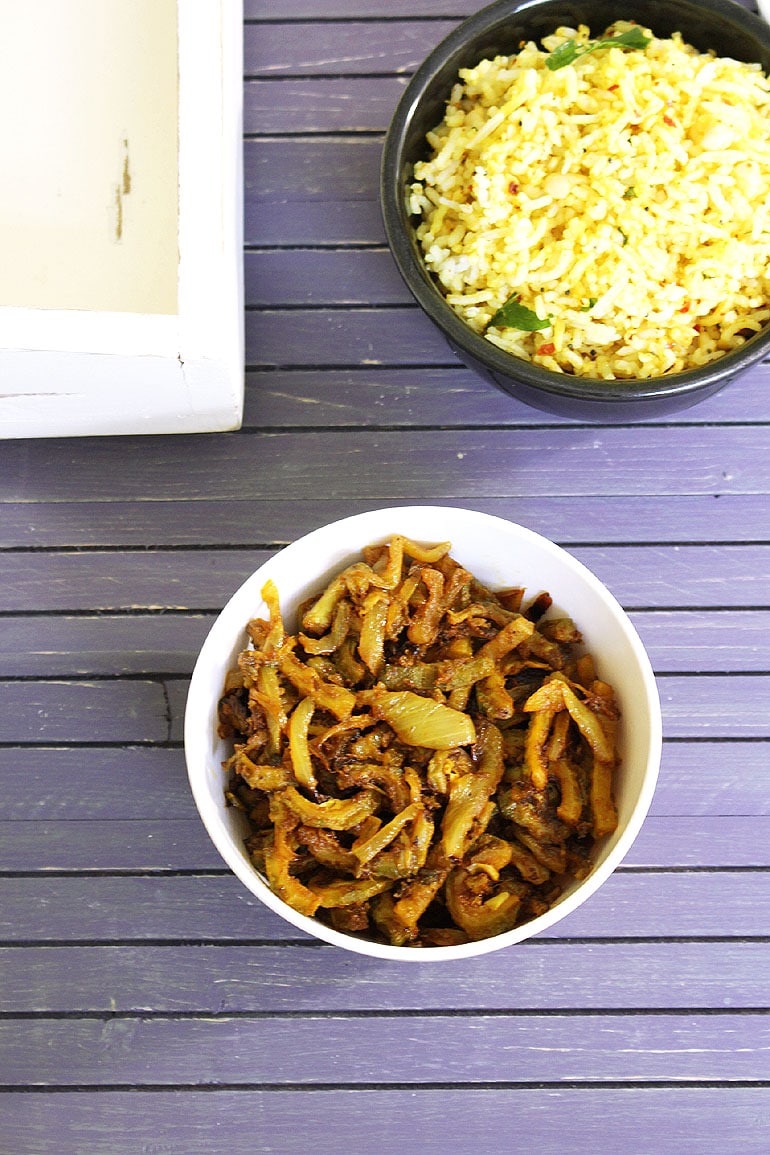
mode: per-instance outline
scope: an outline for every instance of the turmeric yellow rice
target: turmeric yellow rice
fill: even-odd
[[[516,55],[485,60],[459,73],[442,122],[427,136],[432,155],[416,165],[408,194],[426,264],[438,280],[449,304],[475,330],[502,349],[554,370],[595,379],[648,378],[703,365],[744,342],[770,320],[770,85],[760,66],[697,51],[677,34],[662,40],[643,29],[644,47],[597,46],[587,27],[561,28],[539,45],[526,42]],[[633,25],[617,23],[601,39],[623,36]],[[554,67],[556,50],[572,62]]]

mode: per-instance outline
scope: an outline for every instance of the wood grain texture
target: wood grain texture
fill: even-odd
[[[371,509],[414,504],[413,499],[309,497],[301,502],[270,494],[228,499],[172,498],[131,503],[130,499],[101,502],[73,494],[71,500],[52,502],[42,499],[2,504],[1,548],[50,550],[71,547],[156,548],[222,546],[251,549],[258,543],[279,547],[328,522]],[[452,507],[465,506],[518,522],[566,546],[581,544],[754,543],[770,540],[770,504],[764,494],[704,495],[605,495],[553,496],[543,494],[464,498],[440,497],[441,504]]]
[[[353,1150],[366,1150],[375,1135],[379,1152],[392,1155],[415,1148],[429,1155],[467,1155],[468,1150],[497,1151],[501,1133],[523,1135],[535,1150],[558,1151],[568,1133],[573,1150],[595,1151],[598,1121],[627,1151],[655,1151],[660,1155],[699,1155],[715,1146],[731,1155],[765,1155],[769,1130],[767,1089],[762,1087],[707,1087],[519,1088],[493,1088],[364,1089],[353,1094],[349,1089],[236,1091],[176,1089],[167,1092],[27,1093],[2,1095],[6,1134],[15,1151],[29,1149],[37,1155],[82,1155],[84,1136],[89,1155],[135,1155],[137,1149],[169,1155],[207,1155],[222,1145],[233,1155],[252,1155],[255,1147],[295,1155],[310,1149],[322,1155],[338,1155],[340,1118],[344,1118],[345,1141]]]
[[[32,746],[0,745],[0,820],[90,820],[121,821],[162,817],[190,819],[196,814],[188,786],[182,748],[158,745],[98,746],[36,744]],[[770,793],[767,789],[767,749],[763,741],[718,739],[674,740],[664,742],[661,767],[650,814],[665,818],[688,817],[717,817],[770,816]]]
[[[480,7],[461,0],[245,0],[244,94],[246,405],[242,430],[224,435],[5,441],[0,456],[0,1147],[1,1155],[181,1155],[361,1152],[494,1155],[512,1145],[526,1152],[765,1155],[770,1146],[770,968],[767,964],[770,929],[770,360],[759,365],[708,400],[670,417],[611,427],[564,419],[529,408],[467,370],[412,301],[387,250],[379,205],[379,169],[385,130],[414,66],[451,26]],[[583,906],[536,939],[456,964],[406,966],[344,952],[301,934],[258,901],[226,868],[197,815],[187,778],[181,732],[189,677],[204,637],[225,600],[258,565],[305,532],[363,510],[411,504],[465,506],[518,521],[564,546],[604,581],[628,611],[653,662],[665,718],[662,763],[650,813],[620,868]]]
[[[745,1012],[740,1014],[708,1015],[551,1015],[532,1018],[513,1015],[354,1016],[329,1014],[303,1017],[107,1018],[69,1020],[37,1019],[28,1022],[21,1040],[11,1024],[0,1022],[0,1068],[6,1071],[5,1086],[117,1086],[180,1085],[275,1086],[372,1085],[389,1086],[443,1083],[483,1084],[493,1082],[519,1084],[632,1081],[653,1083],[671,1080],[728,1083],[754,1078],[767,1080],[770,1072],[766,1016]]]
[[[264,77],[308,75],[341,76],[352,74],[411,74],[427,54],[457,26],[458,20],[410,20],[399,22],[395,36],[393,25],[386,21],[336,20],[327,18],[322,21],[282,23],[246,24],[244,31],[245,75]]]
[[[0,611],[9,614],[60,612],[68,617],[89,611],[168,613],[188,615],[196,638],[200,638],[199,616],[218,609],[252,573],[278,551],[234,548],[223,551],[200,549],[190,553],[160,550],[148,551],[9,553],[3,559],[5,583],[0,593]],[[754,606],[759,613],[755,625],[761,632],[770,598],[770,545],[570,546],[568,552],[593,572],[626,608],[637,612],[657,610],[662,614],[651,622],[672,631],[671,646],[687,640],[675,636],[688,622],[686,611],[703,611],[692,619],[696,628],[712,627],[712,651],[709,668],[720,669],[725,660],[715,656],[729,644],[728,631],[751,630],[748,618],[721,617],[716,611],[743,610]],[[149,627],[150,617],[136,622],[137,631]],[[512,582],[518,575],[514,557],[510,561]],[[117,628],[113,635],[116,652],[122,639]],[[110,619],[105,619],[103,629],[108,637]],[[720,581],[714,581],[713,572],[720,572]]]
[[[294,245],[385,244],[385,236],[378,203],[378,176],[382,145],[381,139],[352,136],[317,136],[282,139],[274,137],[245,140],[243,157],[246,198],[244,208],[244,240],[247,245]]]
[[[62,768],[55,784],[50,781],[51,750],[0,750],[0,780],[5,800],[0,810],[0,872],[50,872],[225,871],[225,867],[206,834],[191,802],[181,751],[161,749],[128,751],[88,750],[56,751],[55,761]],[[652,812],[626,857],[624,867],[649,869],[720,868],[770,868],[768,797],[763,780],[763,749],[755,744],[683,745],[668,746]],[[732,786],[735,766],[755,788],[738,791]],[[670,760],[669,751],[689,751],[693,757]]]
[[[309,19],[357,19],[365,16],[381,19],[389,19],[395,24],[417,17],[441,17],[450,14],[464,19],[477,9],[470,0],[389,0],[387,12],[383,12],[382,0],[358,0],[352,13],[349,0],[282,0],[280,11],[281,23]],[[263,22],[276,19],[276,8],[274,0],[244,0],[244,16],[247,21]]]
[[[408,75],[368,77],[346,75],[343,79],[337,76],[307,77],[282,76],[279,80],[274,79],[269,71],[262,70],[261,79],[248,79],[244,86],[244,132],[249,135],[271,135],[283,132],[321,133],[363,131],[382,132],[390,120],[408,81]]]
[[[706,1010],[755,1010],[767,1005],[770,980],[766,965],[767,942],[717,940],[693,941],[566,942],[541,938],[467,961],[417,968],[345,953],[317,943],[282,945],[59,945],[0,948],[0,973],[5,1007],[10,1013],[95,1014],[109,1013],[288,1014],[399,1012],[568,1012],[577,1002],[583,1011]]]
[[[197,814],[187,782],[183,751],[178,748],[126,744],[118,746],[24,746],[0,745],[0,820],[26,822],[33,818],[43,821],[83,821],[102,820],[109,826],[110,822],[163,817],[191,820]]]
[[[73,677],[94,675],[113,676],[166,673],[187,675],[191,672],[201,646],[215,618],[214,614],[172,614],[163,611],[156,613],[135,613],[124,617],[120,613],[71,615],[8,616],[4,618],[0,642],[0,677],[58,676]]]
[[[96,873],[105,871],[118,872],[153,872],[222,870],[226,867],[197,816],[187,818],[167,817],[147,819],[79,821],[17,821],[0,825],[0,871],[46,872],[55,871]],[[750,854],[746,846],[743,857]]]
[[[244,256],[244,272],[246,299],[249,307],[345,305],[366,306],[377,305],[412,304],[412,299],[388,250],[380,249],[354,251],[301,248],[294,250],[264,249],[247,251]]]
[[[161,680],[99,681],[72,681],[61,679],[42,682],[14,681],[0,682],[0,741],[42,743],[62,742],[103,743],[165,742],[169,739],[171,722],[167,694]]]
[[[387,13],[383,12],[381,0],[356,0],[355,13],[351,13],[349,0],[281,0],[280,21],[285,22],[301,19],[357,19],[364,16],[391,20],[394,24],[408,19],[451,15],[461,18],[470,17],[479,7],[470,0],[389,0]],[[244,0],[244,16],[247,21],[262,22],[276,18],[275,0]],[[757,12],[756,0],[739,0],[742,6],[752,11]]]
[[[87,442],[74,458],[72,444],[54,440],[46,444],[49,469],[33,469],[34,452],[25,441],[5,444],[6,500],[33,502],[73,501],[98,488],[102,501],[243,499],[244,495],[268,498],[278,486],[282,497],[301,502],[309,488],[332,500],[345,497],[393,503],[440,504],[448,498],[470,502],[493,495],[618,496],[767,494],[770,490],[770,463],[763,426],[700,425],[688,430],[686,455],[680,429],[666,426],[575,427],[508,429],[431,430],[429,439],[419,430],[330,430],[212,434],[202,443],[193,437],[125,439],[118,469],[114,449],[107,438]]]
[[[180,741],[188,681],[170,676],[152,680],[146,679],[88,681],[60,679],[37,682],[0,680],[0,703],[5,713],[0,716],[0,741],[45,743],[66,741],[79,743]],[[766,738],[770,736],[770,717],[766,709],[770,690],[770,676],[732,675],[705,675],[691,678],[673,675],[658,679],[665,734],[670,738]]]
[[[347,308],[296,308],[249,310],[246,315],[246,359],[249,367],[301,368],[307,365],[329,368],[363,366],[410,366],[416,373],[422,366],[456,368],[461,362],[439,330],[416,305],[406,304],[383,307],[364,306]]]
[[[523,426],[572,425],[576,422],[533,409],[457,364],[439,369],[428,366],[397,368],[364,365],[345,368],[303,369],[252,369],[247,372],[244,427],[366,426],[387,425],[407,428],[413,426]],[[698,404],[696,412],[701,422],[767,422],[770,417],[770,362],[762,362],[751,374],[738,378],[727,388]],[[348,262],[348,276],[337,289],[335,278],[326,276],[320,284],[314,281],[301,287],[306,297],[325,296],[325,303],[336,303],[339,296],[356,294],[356,277]],[[371,290],[372,297],[394,294],[392,268],[384,261],[379,281]],[[691,409],[668,415],[665,425],[691,426],[695,417]],[[267,291],[256,277],[249,289],[257,296]],[[286,292],[300,292],[289,283],[291,269],[281,278]],[[292,250],[280,250],[282,257],[290,258]],[[246,264],[247,276],[254,271],[248,260]],[[681,447],[686,454],[686,434]]]
[[[243,939],[254,943],[308,939],[255,898],[234,876],[219,873],[191,875],[64,876],[60,875],[7,877],[3,884],[4,897],[0,920],[0,939],[3,943],[216,942],[236,943]],[[584,905],[542,934],[542,938],[614,939],[705,938],[736,939],[766,937],[770,918],[770,874],[767,870],[654,872],[617,871]]]
[[[190,674],[206,634],[215,620],[214,612],[203,613],[167,611],[122,613],[119,609],[94,616],[85,612],[62,615],[12,613],[4,618],[0,641],[0,677],[89,676],[122,676],[140,674]],[[770,669],[770,613],[764,610],[706,610],[631,611],[631,618],[657,671],[709,673],[744,672],[761,673]],[[226,569],[221,581],[201,599],[213,605],[238,584],[238,574],[231,576]]]

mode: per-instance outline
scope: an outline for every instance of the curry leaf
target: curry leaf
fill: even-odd
[[[643,49],[650,43],[650,38],[645,35],[639,27],[633,27],[613,37],[600,39],[581,46],[573,39],[567,40],[550,53],[546,61],[546,65],[549,70],[554,71],[573,63],[578,58],[600,48],[617,46],[622,48]]]
[[[538,331],[550,327],[552,322],[550,317],[543,319],[537,316],[535,312],[519,303],[519,295],[515,292],[491,318],[490,325],[502,328],[513,328],[529,332]]]

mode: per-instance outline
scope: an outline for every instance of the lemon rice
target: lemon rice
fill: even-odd
[[[647,378],[706,364],[739,345],[770,320],[770,84],[759,65],[699,52],[676,34],[664,40],[651,35],[643,50],[601,47],[553,70],[548,55],[572,39],[580,51],[591,43],[588,27],[576,29],[561,28],[539,47],[530,41],[514,56],[499,56],[460,72],[441,123],[428,136],[430,158],[416,165],[408,195],[426,265],[439,281],[447,301],[472,328],[503,349],[554,370],[597,379]],[[529,329],[491,323],[493,316],[512,298],[533,321]],[[632,27],[618,22],[607,36]]]

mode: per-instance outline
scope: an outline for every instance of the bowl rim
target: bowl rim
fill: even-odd
[[[569,552],[537,532],[503,517],[466,508],[430,505],[411,505],[370,510],[331,522],[295,540],[256,569],[230,597],[212,625],[198,655],[190,682],[184,715],[184,748],[189,784],[202,822],[221,857],[247,889],[269,909],[308,935],[357,954],[393,961],[439,962],[469,958],[508,947],[547,929],[583,904],[609,877],[627,854],[648,813],[658,777],[662,748],[662,721],[660,700],[650,660],[630,619],[606,586]],[[627,823],[606,856],[572,892],[540,916],[492,938],[457,946],[424,948],[398,947],[348,935],[294,910],[278,897],[237,847],[220,809],[212,816],[205,783],[213,768],[208,764],[206,740],[210,742],[216,702],[212,704],[210,672],[226,648],[232,654],[245,644],[243,602],[249,599],[255,613],[261,602],[261,587],[274,570],[346,529],[367,529],[369,540],[385,540],[406,517],[433,520],[440,518],[460,519],[464,524],[482,526],[492,534],[502,531],[522,542],[526,541],[556,560],[581,583],[599,595],[637,662],[645,708],[647,753],[641,784]],[[311,576],[305,588],[316,587],[340,567],[337,560]],[[347,556],[361,551],[357,544],[347,551]]]
[[[496,379],[512,379],[548,398],[584,403],[600,402],[606,406],[621,406],[637,401],[662,401],[670,397],[697,400],[699,395],[713,393],[730,379],[765,356],[770,346],[770,322],[741,346],[704,365],[649,378],[617,379],[607,382],[555,372],[504,351],[470,328],[448,304],[420,255],[403,189],[408,177],[404,151],[407,134],[436,73],[465,52],[469,37],[482,38],[516,13],[534,14],[552,8],[563,11],[570,6],[565,0],[497,0],[468,17],[438,42],[416,69],[400,97],[385,136],[380,165],[380,210],[388,245],[406,287],[434,324],[443,331],[450,345],[465,353]],[[770,59],[770,26],[758,15],[732,0],[677,0],[682,14],[700,18],[708,12],[763,41]],[[630,7],[635,10],[646,5],[632,0]]]

